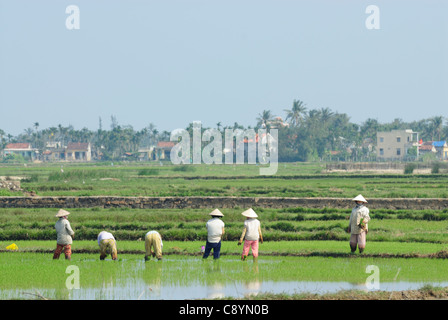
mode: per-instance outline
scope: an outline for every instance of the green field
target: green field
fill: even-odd
[[[89,209],[70,209],[70,219],[72,227],[75,231],[77,240],[94,240],[101,230],[109,230],[120,240],[136,240],[143,238],[146,232],[153,229],[158,230],[167,241],[205,241],[206,237],[205,224],[209,218],[209,209],[125,209],[115,208],[111,209],[91,208]],[[324,208],[320,209],[295,208],[283,209],[269,209],[255,208],[262,224],[263,236],[266,241],[294,241],[331,240],[346,241],[350,237],[346,232],[350,210]],[[368,240],[374,242],[402,242],[448,244],[448,221],[446,213],[435,210],[400,210],[392,212],[388,210],[375,210],[371,212],[372,221],[369,228]],[[52,240],[57,236],[54,227],[56,209],[0,209],[0,240]],[[242,209],[235,208],[231,209],[223,209],[226,231],[223,241],[237,241],[241,233],[244,219],[241,215]]]
[[[282,286],[301,286],[306,282],[341,285],[366,282],[366,266],[373,265],[380,269],[382,283],[401,281],[433,286],[448,281],[447,263],[448,253],[448,210],[411,210],[371,209],[367,247],[363,254],[350,254],[349,237],[346,231],[350,209],[328,208],[296,208],[278,209],[254,208],[261,222],[264,241],[260,246],[259,261],[240,261],[241,246],[236,245],[242,231],[244,218],[241,214],[246,208],[221,209],[226,227],[219,261],[202,260],[200,250],[206,240],[205,224],[212,209],[155,209],[95,208],[68,209],[71,213],[69,219],[75,232],[72,261],[52,261],[52,253],[56,246],[55,215],[57,208],[0,208],[0,299],[23,299],[37,297],[36,291],[52,299],[98,299],[131,298],[158,299],[181,298],[175,294],[155,295],[146,288],[160,287],[164,293],[174,288],[179,292],[190,292],[222,287],[219,297],[246,296],[245,283],[257,286],[264,282],[263,298],[282,297]],[[181,166],[114,163],[116,164],[66,164],[50,165],[0,166],[0,176],[25,177],[21,184],[24,192],[0,191],[3,196],[28,195],[30,191],[38,195],[65,196],[115,195],[120,196],[231,196],[352,197],[361,193],[367,198],[447,198],[448,175],[364,174],[360,173],[326,174],[324,164],[280,164],[277,175],[269,177],[259,176],[259,167],[246,165],[238,166]],[[155,229],[161,233],[164,243],[164,261],[144,263],[144,234]],[[113,233],[117,240],[119,261],[100,261],[96,237],[103,229]],[[82,273],[83,290],[76,293],[65,288],[66,267],[70,265],[76,265]],[[7,252],[5,247],[13,243],[17,244],[19,252]],[[199,295],[192,298],[205,298]]]
[[[422,175],[355,173],[325,173],[325,164],[299,163],[291,163],[279,164],[277,174],[270,176],[260,176],[259,171],[260,167],[255,165],[188,165],[178,166],[166,163],[162,166],[154,164],[120,164],[108,165],[104,164],[62,164],[63,173],[60,164],[56,165],[0,166],[0,176],[11,177],[25,177],[21,184],[24,191],[43,196],[95,196],[99,195],[120,196],[271,196],[294,197],[352,197],[362,192],[368,198],[448,198],[448,192],[446,188],[448,181],[448,174],[430,174]],[[1,190],[0,196],[17,195],[23,194]]]
[[[382,283],[406,282],[419,283],[421,287],[435,283],[446,283],[448,279],[446,272],[439,272],[446,268],[446,261],[438,259],[424,259],[418,258],[402,259],[392,258],[336,259],[320,257],[262,257],[255,263],[250,261],[242,262],[232,256],[224,256],[218,261],[208,260],[204,261],[199,257],[169,255],[161,261],[144,262],[142,257],[134,254],[122,254],[118,261],[101,261],[91,254],[75,254],[71,261],[51,261],[48,254],[11,252],[0,254],[0,298],[5,299],[12,298],[24,299],[31,298],[23,293],[38,293],[49,299],[138,299],[144,291],[146,299],[167,298],[162,293],[174,287],[179,289],[171,297],[182,299],[179,295],[186,288],[196,288],[197,292],[185,293],[184,298],[208,298],[201,295],[198,288],[208,288],[209,293],[214,287],[222,290],[221,298],[226,296],[224,288],[235,287],[242,291],[251,288],[264,288],[269,289],[261,292],[288,293],[287,288],[278,290],[278,285],[283,286],[287,283],[297,284],[315,282],[325,287],[325,283],[339,285],[347,282],[353,286],[364,284],[370,273],[366,271],[368,266],[375,266],[379,268]],[[80,270],[80,290],[67,290],[66,283],[68,275],[67,268],[75,265]]]

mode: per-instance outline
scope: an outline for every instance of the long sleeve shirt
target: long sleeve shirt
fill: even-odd
[[[362,205],[357,205],[357,206],[353,208],[351,214],[350,218],[349,227],[352,235],[353,234],[360,234],[362,230],[358,225],[360,224],[362,218],[367,230],[368,230],[368,222],[370,221],[369,210],[366,206]]]
[[[70,223],[67,219],[63,218],[58,218],[60,219],[56,222],[55,226],[57,233],[57,244],[65,245],[70,244],[72,244],[72,237],[74,234],[74,232],[71,227]]]

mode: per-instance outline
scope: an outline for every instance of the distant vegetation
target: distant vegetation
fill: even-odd
[[[378,131],[389,131],[395,129],[411,129],[416,132],[423,141],[446,140],[448,136],[448,125],[442,116],[437,116],[417,121],[407,122],[397,119],[389,123],[380,123],[375,119],[370,118],[359,124],[351,123],[349,115],[332,111],[330,108],[314,108],[307,106],[302,100],[294,100],[291,107],[284,110],[284,115],[274,115],[271,110],[264,110],[257,115],[255,125],[246,127],[236,122],[232,124],[225,125],[220,122],[216,123],[216,128],[224,134],[225,129],[242,129],[277,128],[279,132],[279,145],[278,154],[280,162],[309,161],[367,161],[376,159],[376,152],[371,146],[376,145],[376,135]],[[39,121],[33,124],[16,137],[0,129],[0,149],[4,148],[7,143],[16,142],[29,142],[42,153],[48,143],[58,143],[65,145],[70,142],[91,142],[93,157],[106,161],[122,161],[125,153],[129,155],[127,160],[136,160],[135,154],[139,148],[146,148],[156,145],[158,141],[170,141],[170,132],[164,131],[160,132],[152,122],[141,130],[136,130],[130,125],[120,125],[116,117],[112,115],[110,129],[104,129],[100,117],[98,130],[90,130],[86,128],[76,129],[72,126],[65,127],[61,124],[40,130]],[[1,161],[19,163],[24,159],[6,157]],[[191,123],[185,128],[192,138],[193,125]],[[209,128],[202,127],[203,131]]]

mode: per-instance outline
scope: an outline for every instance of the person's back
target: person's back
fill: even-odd
[[[64,250],[65,258],[69,260],[71,259],[71,246],[74,236],[74,232],[71,227],[70,223],[66,217],[71,213],[61,208],[55,216],[60,219],[55,223],[55,227],[57,234],[57,243],[56,248],[53,255],[53,259],[58,259],[63,249]]]
[[[114,237],[112,233],[105,231],[101,231],[98,235],[98,244],[100,248],[100,260],[104,260],[109,253],[111,254],[112,260],[117,260],[117,255],[118,255],[115,238]]]
[[[111,239],[115,240],[114,236],[109,232],[105,231],[102,231],[98,236],[98,243],[100,246],[101,240],[103,240]]]
[[[245,239],[247,240],[254,241],[258,240],[260,235],[259,233],[260,225],[260,221],[257,219],[253,218],[249,218],[244,222],[244,226],[246,229]]]
[[[215,217],[211,219],[206,223],[207,232],[208,236],[207,240],[211,243],[217,243],[220,241],[223,234],[223,229],[225,225],[223,221],[219,218]]]
[[[62,245],[71,244],[72,244],[72,236],[74,233],[72,229],[68,220],[64,218],[58,218],[60,219],[56,222],[55,227],[57,234],[57,243]]]
[[[156,231],[154,230],[150,230],[152,231],[147,232],[145,236],[145,261],[148,261],[150,256],[151,255],[161,261],[162,257],[163,243],[161,235]]]

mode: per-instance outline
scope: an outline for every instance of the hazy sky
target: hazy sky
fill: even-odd
[[[40,1],[0,0],[0,128],[15,136],[38,121],[41,129],[60,124],[96,130],[101,116],[104,129],[110,129],[111,115],[115,116],[120,125],[132,125],[137,131],[153,122],[159,131],[185,128],[191,121],[200,120],[204,126],[229,125],[237,122],[246,126],[256,124],[257,115],[265,109],[283,117],[295,98],[304,101],[309,109],[329,108],[335,112],[347,113],[352,121],[360,124],[370,117],[386,123],[398,117],[408,122],[440,115],[448,118],[448,1],[412,0],[401,1],[273,0],[218,0],[66,1]],[[66,27],[66,9],[70,4],[79,7],[80,29],[70,30]],[[368,29],[365,23],[370,14],[365,11],[370,4],[379,7],[380,29]]]

